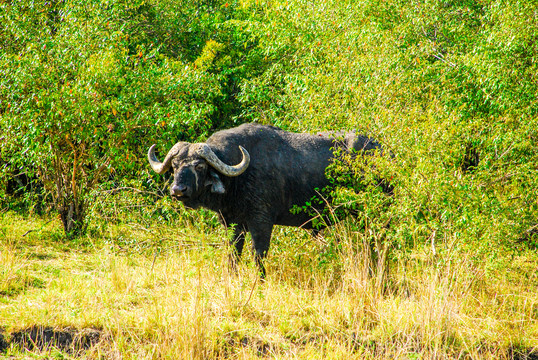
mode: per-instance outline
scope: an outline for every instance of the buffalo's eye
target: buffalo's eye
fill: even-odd
[[[199,163],[195,165],[195,169],[198,171],[204,171],[206,168],[206,164],[203,163]]]

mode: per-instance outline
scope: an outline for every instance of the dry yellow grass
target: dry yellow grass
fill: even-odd
[[[262,285],[258,280],[250,258],[243,262],[236,277],[227,272],[227,250],[225,246],[217,246],[223,233],[201,233],[195,228],[182,229],[183,235],[178,235],[174,228],[111,227],[107,234],[70,243],[60,239],[56,232],[60,225],[55,220],[41,230],[22,236],[27,230],[40,228],[47,220],[27,219],[10,213],[2,215],[0,247],[0,323],[5,338],[12,343],[3,355],[12,358],[164,359],[256,358],[295,359],[523,359],[529,354],[538,354],[538,255],[531,253],[522,254],[495,271],[472,259],[472,254],[429,253],[417,250],[404,260],[394,260],[384,290],[364,272],[364,254],[351,245],[360,241],[360,235],[347,231],[344,226],[333,229],[327,236],[339,236],[343,244],[334,268],[328,267],[318,270],[308,258],[312,251],[323,251],[323,240],[309,239],[303,232],[277,229],[275,246],[285,246],[285,239],[293,237],[305,246],[301,253],[290,248],[289,254],[277,250],[268,260],[269,279]],[[48,326],[60,332],[64,329],[96,329],[101,337],[86,350],[76,353],[51,347],[26,351],[13,343],[15,333],[36,326]]]

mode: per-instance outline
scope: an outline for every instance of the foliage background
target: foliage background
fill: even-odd
[[[244,341],[258,357],[263,344],[274,344],[281,354],[297,353],[311,358],[356,356],[370,358],[515,358],[537,354],[536,250],[538,246],[538,2],[509,0],[318,0],[100,0],[0,2],[0,291],[3,313],[9,324],[34,324],[37,320],[59,326],[98,327],[112,335],[114,351],[136,357],[205,358],[240,354]],[[248,283],[253,272],[242,267],[240,279],[221,281],[226,267],[220,246],[226,234],[210,211],[188,211],[167,197],[167,178],[150,172],[145,151],[155,143],[161,157],[177,140],[202,141],[215,131],[253,121],[299,132],[354,129],[379,141],[390,156],[335,163],[327,175],[348,181],[351,187],[334,188],[329,217],[343,209],[356,212],[320,239],[290,228],[275,228],[268,267],[271,276],[262,290]],[[388,197],[376,184],[380,178],[390,182],[395,192]],[[72,315],[88,308],[95,309],[86,317]],[[195,340],[181,329],[196,329]],[[42,308],[22,306],[22,302],[42,304]],[[257,336],[260,331],[268,334],[263,343]]]
[[[128,186],[151,191],[160,179],[148,171],[144,154],[149,145],[156,142],[162,153],[178,140],[201,141],[214,131],[249,121],[278,125],[288,130],[313,132],[329,129],[356,129],[379,140],[395,157],[369,170],[391,178],[396,190],[389,217],[393,218],[391,238],[404,247],[411,243],[437,240],[479,244],[486,250],[502,245],[515,246],[515,241],[532,233],[537,220],[537,76],[536,41],[537,33],[536,2],[502,1],[318,1],[239,1],[108,1],[67,1],[2,3],[1,7],[0,108],[1,115],[4,206],[15,207],[23,193],[28,207],[37,202],[54,203],[61,214],[72,204],[80,204],[79,226],[86,227],[87,209],[96,202],[91,190]],[[15,192],[13,179],[34,185],[31,190]],[[366,195],[362,197],[375,218],[377,204]]]

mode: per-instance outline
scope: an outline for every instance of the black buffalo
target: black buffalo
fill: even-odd
[[[231,261],[232,267],[241,256],[246,232],[251,232],[256,261],[262,277],[266,276],[263,261],[268,252],[273,225],[283,225],[312,229],[312,218],[305,212],[293,213],[289,211],[296,205],[303,205],[317,195],[319,190],[330,184],[324,172],[334,157],[335,149],[360,151],[380,148],[379,144],[373,140],[355,133],[322,133],[317,135],[287,132],[276,127],[253,124],[244,124],[238,127],[213,133],[205,143],[195,143],[179,142],[170,149],[162,163],[155,156],[155,144],[148,151],[149,162],[153,170],[160,174],[172,169],[174,177],[170,190],[171,195],[191,208],[205,207],[216,212],[224,226],[235,224],[235,232],[231,241],[235,248]]]

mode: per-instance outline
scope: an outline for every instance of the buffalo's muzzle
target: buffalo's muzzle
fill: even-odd
[[[183,197],[189,197],[189,193],[190,193],[188,186],[187,186],[183,184],[175,184],[171,186],[170,191],[170,192],[172,196]]]

